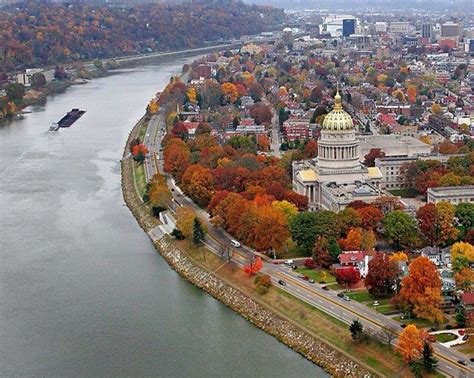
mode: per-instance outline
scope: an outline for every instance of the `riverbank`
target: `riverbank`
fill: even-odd
[[[150,64],[156,64],[164,61],[210,53],[227,49],[233,49],[241,47],[242,43],[236,43],[232,44],[218,44],[192,49],[179,50],[167,52],[157,52],[146,54],[141,54],[109,59],[97,60],[90,62],[84,62],[82,66],[78,68],[74,78],[57,81],[53,81],[44,87],[36,89],[29,89],[26,93],[23,102],[12,115],[2,118],[0,112],[0,120],[9,119],[14,119],[21,116],[26,107],[44,102],[51,95],[63,92],[70,86],[83,84],[84,83],[76,81],[86,79],[91,80],[115,74],[116,70],[135,67]]]
[[[337,348],[333,347],[296,323],[283,313],[277,313],[259,298],[230,280],[224,269],[213,269],[209,252],[202,262],[185,249],[181,248],[173,239],[166,237],[158,241],[153,241],[157,250],[174,270],[187,280],[205,291],[264,331],[273,336],[286,345],[321,367],[332,375],[338,377],[349,376],[360,377],[377,375],[371,368],[349,357]],[[142,122],[138,122],[129,135],[122,162],[122,188],[125,201],[141,228],[148,234],[159,224],[158,220],[152,216],[146,205],[142,202],[135,189],[133,177],[133,162],[128,153],[128,146],[131,140],[135,138]],[[231,272],[235,272],[235,268],[229,268]],[[221,262],[215,264],[229,265]],[[203,252],[196,252],[198,255]]]

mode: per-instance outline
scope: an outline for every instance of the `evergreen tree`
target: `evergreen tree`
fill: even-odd
[[[359,341],[362,339],[363,335],[363,327],[361,322],[357,319],[353,321],[349,328],[353,340],[357,340]]]
[[[455,319],[457,323],[458,327],[465,327],[466,322],[467,318],[465,309],[463,308],[465,307],[459,307],[459,308],[457,311]]]
[[[423,364],[419,361],[414,361],[410,363],[411,370],[415,378],[422,378],[423,376]]]
[[[197,245],[201,244],[204,239],[205,233],[204,235],[204,230],[200,221],[197,217],[195,219],[194,217],[193,234],[193,242]]]
[[[438,362],[436,358],[433,357],[433,352],[431,347],[429,343],[425,342],[423,348],[422,362],[424,369],[428,372],[432,372],[434,371],[436,367]]]
[[[342,251],[339,245],[335,239],[331,239],[328,246],[328,250],[329,254],[334,261],[338,261],[338,257],[342,252]]]

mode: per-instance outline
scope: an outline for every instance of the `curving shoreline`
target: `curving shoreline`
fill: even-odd
[[[237,287],[194,261],[184,252],[174,246],[166,236],[154,244],[156,249],[171,267],[184,278],[196,286],[204,290],[216,299],[236,312],[262,330],[275,337],[284,344],[319,366],[334,377],[362,377],[375,376],[374,372],[354,361],[344,354],[293,323],[290,319],[286,319],[284,315],[278,314],[244,293]],[[134,187],[132,161],[127,155],[129,142],[136,136],[141,120],[133,128],[125,145],[121,167],[123,197],[127,206],[130,210],[141,228],[147,233],[158,224],[157,219],[151,215],[137,194]]]

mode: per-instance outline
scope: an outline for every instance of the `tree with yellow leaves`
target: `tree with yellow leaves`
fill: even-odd
[[[149,102],[148,107],[148,109],[147,109],[150,114],[156,114],[159,108],[159,105],[157,99],[153,99]]]
[[[403,252],[394,252],[396,253],[391,253],[393,254],[389,257],[390,261],[401,261],[408,262],[408,256]]]
[[[197,95],[195,87],[190,87],[187,91],[186,93],[188,101],[193,104],[195,104],[197,101]]]
[[[433,142],[432,142],[431,138],[427,135],[423,135],[418,139],[421,141],[426,144],[431,145],[432,145]]]
[[[298,212],[298,208],[294,204],[284,200],[280,201],[273,201],[271,205],[272,205],[273,208],[281,210],[284,214],[287,221],[288,223]]]
[[[397,344],[397,348],[407,363],[411,363],[420,359],[422,355],[423,347],[426,340],[426,332],[417,328],[414,324],[410,324],[406,326],[399,336]]]
[[[474,262],[474,247],[470,243],[464,242],[458,242],[452,245],[451,252],[451,259],[453,266],[453,270],[457,272],[464,268],[469,267],[470,263]]]
[[[442,113],[442,109],[440,105],[436,103],[433,103],[431,106],[431,112],[434,114],[440,114]]]
[[[201,223],[204,233],[207,233],[207,229],[205,224],[195,212],[191,208],[185,207],[180,207],[176,213],[176,221],[177,221],[176,225],[178,229],[182,232],[185,237],[191,240],[193,238],[194,230],[194,220],[197,218]]]

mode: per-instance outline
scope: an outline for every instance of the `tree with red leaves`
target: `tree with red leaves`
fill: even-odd
[[[262,103],[257,103],[251,107],[250,112],[251,117],[254,119],[257,125],[264,124],[270,124],[273,114],[270,108],[266,105]]]
[[[345,268],[340,268],[336,270],[336,280],[338,284],[348,287],[353,285],[359,282],[361,277],[360,278],[360,273],[358,269],[354,267],[343,267]]]
[[[139,163],[142,164],[145,160],[145,158],[149,151],[147,147],[143,144],[135,144],[132,150],[133,159]]]
[[[305,158],[309,159],[314,158],[317,156],[318,152],[318,147],[317,143],[314,139],[310,139],[312,140],[309,140],[304,149],[304,154]]]
[[[375,165],[375,159],[385,157],[385,153],[379,148],[373,148],[372,150],[371,148],[368,154],[364,156],[364,164],[369,167],[374,167]]]
[[[255,274],[261,270],[263,266],[263,263],[260,257],[258,256],[256,257],[252,257],[252,260],[248,265],[244,266],[244,270],[247,274],[251,275]]]
[[[366,206],[356,210],[360,217],[361,221],[361,226],[367,230],[371,229],[372,230],[376,228],[377,224],[383,220],[384,216],[382,212],[379,208],[372,206]]]
[[[368,264],[368,273],[365,279],[365,285],[370,293],[377,296],[386,295],[392,293],[395,287],[399,272],[397,264],[394,260],[391,260],[387,254],[381,253],[377,253],[374,257]]]

